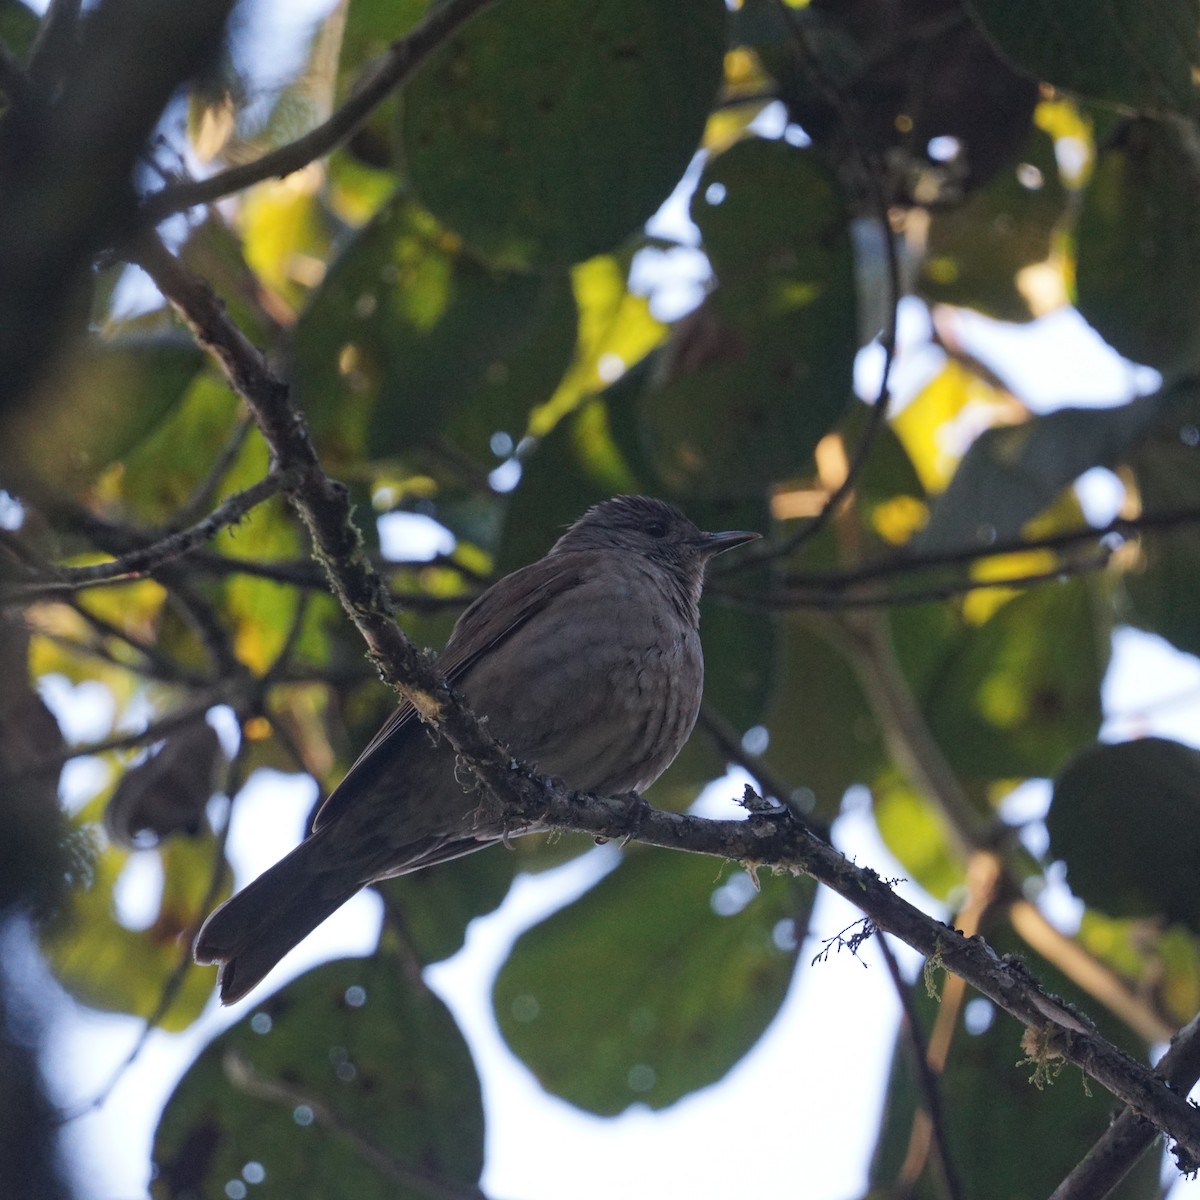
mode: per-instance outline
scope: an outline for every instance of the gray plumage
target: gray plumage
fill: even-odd
[[[462,614],[437,665],[497,738],[525,763],[579,791],[611,796],[644,790],[671,764],[693,729],[702,696],[703,665],[699,634],[699,602],[706,564],[715,554],[758,536],[750,533],[704,534],[675,507],[659,500],[636,496],[616,498],[593,507],[564,534],[544,558],[497,581]],[[249,991],[291,948],[364,885],[460,856],[499,841],[505,830],[487,822],[477,796],[455,777],[455,753],[445,742],[434,743],[407,702],[396,710],[318,812],[308,839],[210,916],[195,941],[197,962],[219,962],[222,1002],[231,1003]]]

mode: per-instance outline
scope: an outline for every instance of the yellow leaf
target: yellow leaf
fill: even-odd
[[[971,441],[986,429],[1028,414],[1009,393],[996,388],[952,359],[893,420],[893,427],[909,455],[921,481],[928,491],[936,493],[944,490]]]
[[[618,259],[611,256],[600,256],[574,267],[572,278],[579,315],[579,331],[574,360],[553,396],[531,413],[529,431],[532,436],[545,436],[563,416],[577,408],[584,399],[601,391],[664,340],[667,328],[652,316],[646,298],[634,295],[627,290],[625,269]]]
[[[929,517],[928,504],[915,497],[901,494],[879,504],[871,512],[871,522],[878,534],[892,545],[902,545],[927,524]]]
[[[298,298],[297,284],[310,289],[319,283],[326,240],[322,234],[316,197],[323,179],[322,169],[316,163],[283,179],[260,184],[247,193],[241,211],[241,225],[247,262],[264,284],[288,298]]]

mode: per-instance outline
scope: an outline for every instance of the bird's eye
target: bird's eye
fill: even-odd
[[[651,536],[655,538],[661,538],[665,536],[667,532],[666,524],[661,521],[652,521],[645,526],[645,531]]]

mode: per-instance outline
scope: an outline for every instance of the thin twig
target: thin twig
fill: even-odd
[[[287,487],[290,481],[287,472],[273,471],[260,481],[231,496],[202,520],[189,527],[119,555],[111,562],[76,567],[56,566],[46,568],[46,577],[9,584],[0,590],[0,603],[22,603],[70,593],[99,583],[122,581],[138,578],[185,554],[193,548],[209,540],[222,530],[239,522],[255,507]]]
[[[913,1063],[924,1104],[924,1112],[950,1200],[961,1200],[964,1194],[953,1160],[943,1104],[939,1077],[930,1064],[924,1038],[912,996],[912,988],[904,978],[886,937],[881,935],[876,941],[904,1013],[905,1030],[911,1045]]]
[[[318,564],[310,560],[263,562],[201,549],[190,553],[187,558],[188,568],[194,571],[220,576],[238,574],[275,581],[310,590],[329,591],[328,577]],[[450,595],[436,595],[424,592],[391,588],[390,593],[393,604],[402,609],[425,612],[436,612],[465,608],[480,594],[475,588]],[[385,574],[401,570],[419,569],[432,564],[423,560],[408,563],[392,561],[374,557],[371,562],[375,569]],[[456,563],[447,563],[451,569],[459,569]]]
[[[793,572],[781,578],[782,585],[792,587],[819,587],[831,590],[845,590],[859,584],[896,576],[908,575],[950,566],[969,564],[987,559],[1044,550],[1059,550],[1082,544],[1109,539],[1127,540],[1143,532],[1169,530],[1190,525],[1200,525],[1200,507],[1187,507],[1155,513],[1145,513],[1135,518],[1117,518],[1100,527],[1090,526],[1027,539],[1018,537],[986,545],[968,546],[927,553],[904,553],[850,570],[834,572]]]
[[[373,110],[404,82],[421,63],[478,12],[494,0],[449,0],[433,8],[422,23],[392,44],[384,58],[372,67],[351,95],[326,121],[301,137],[246,164],[235,166],[202,180],[176,183],[146,197],[141,208],[142,220],[153,226],[171,214],[213,201],[271,178],[284,178],[335,149],[361,126]]]
[[[993,579],[965,579],[927,588],[892,592],[879,590],[860,595],[841,591],[826,592],[782,589],[761,594],[756,594],[732,590],[717,585],[710,589],[711,596],[749,611],[784,611],[796,609],[813,609],[821,611],[899,607],[941,601],[981,590],[1023,589],[1047,582],[1061,582],[1068,578],[1103,570],[1109,565],[1111,553],[1105,550],[1100,555],[1040,571]]]
[[[167,601],[193,633],[208,655],[216,678],[230,679],[249,675],[249,670],[238,658],[234,650],[231,634],[222,621],[214,604],[195,587],[192,580],[175,564],[159,568],[160,577],[167,589]]]
[[[65,635],[26,624],[27,631],[73,654],[93,658],[132,674],[139,679],[151,679],[166,683],[202,687],[212,685],[210,679],[171,662],[156,652],[146,656],[142,662],[135,664],[123,659],[105,645],[102,640],[90,641],[80,641]],[[131,639],[121,638],[124,642],[136,650],[141,644]]]
[[[29,764],[3,778],[8,782],[48,775],[57,775],[66,763],[78,757],[93,756],[155,742],[177,729],[193,722],[218,705],[230,705],[236,709],[245,702],[247,685],[244,679],[218,683],[208,691],[200,694],[188,704],[148,724],[141,730],[119,734],[94,742],[78,744],[58,754]]]
[[[772,796],[782,804],[792,807],[792,795],[795,789],[791,787],[775,773],[761,757],[745,750],[735,731],[728,722],[707,704],[702,704],[698,722],[728,760],[742,767],[757,784],[760,792],[765,796]],[[803,820],[819,837],[829,839],[829,829],[825,823],[813,820],[808,814],[796,812],[793,808],[793,815],[799,820]]]
[[[864,566],[836,572],[793,572],[781,578],[778,590],[763,596],[739,591],[718,583],[711,586],[708,593],[753,610],[800,608],[830,609],[895,606],[943,599],[983,588],[1021,587],[1104,568],[1119,541],[1125,541],[1148,532],[1165,532],[1200,524],[1200,508],[1189,507],[1127,518],[1118,517],[1103,526],[1080,528],[1028,539],[1014,538],[984,546],[969,546],[922,554],[901,554]],[[1044,571],[997,579],[967,579],[919,590],[847,595],[864,583],[931,572],[997,558],[1037,552],[1062,550],[1097,541],[1104,543],[1095,557],[1059,564]]]
[[[878,156],[871,152],[862,130],[862,123],[852,98],[825,76],[798,14],[785,0],[776,0],[776,7],[800,56],[807,64],[810,76],[841,117],[851,152],[861,173],[871,210],[883,236],[888,287],[887,317],[879,341],[884,353],[883,369],[879,388],[870,408],[865,427],[852,456],[846,475],[814,517],[780,544],[764,547],[757,555],[750,553],[743,556],[738,566],[741,571],[749,570],[753,564],[791,554],[818,535],[841,510],[853,493],[886,418],[890,402],[890,379],[896,351],[899,306],[904,290],[899,258],[882,180],[883,168]]]
[[[253,422],[244,417],[239,422],[225,446],[214,460],[205,478],[198,486],[192,495],[173,518],[172,524],[175,528],[195,522],[215,501],[221,482],[236,460],[253,428]]]

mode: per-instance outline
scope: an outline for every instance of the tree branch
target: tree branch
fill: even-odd
[[[235,681],[217,685],[207,692],[199,694],[192,702],[150,723],[141,730],[116,735],[100,741],[73,746],[62,753],[29,764],[6,776],[0,776],[0,783],[7,784],[46,775],[57,775],[65,764],[75,758],[100,754],[154,742],[179,728],[201,719],[213,707],[224,704],[238,709],[245,703],[247,687],[243,678]]]
[[[80,566],[51,566],[46,568],[42,578],[28,579],[0,588],[0,603],[25,604],[32,600],[59,596],[103,583],[117,583],[147,575],[162,565],[180,557],[211,539],[223,529],[237,524],[255,507],[287,487],[289,480],[286,472],[273,471],[260,481],[229,497],[202,520],[191,526],[119,555],[111,562]]]
[[[269,368],[264,357],[234,325],[210,287],[167,250],[157,238],[150,235],[138,245],[134,260],[146,271],[189,326],[197,340],[215,357],[235,391],[243,397],[270,449],[275,470],[288,472],[290,498],[311,536],[315,555],[327,574],[333,591],[365,640],[370,658],[385,679],[411,702],[422,718],[442,730],[456,750],[481,769],[488,763],[497,774],[507,770],[511,761],[440,677],[429,654],[417,649],[396,624],[386,583],[374,569],[353,520],[347,488],[323,474],[305,422],[292,405],[287,384]]]
[[[717,586],[710,589],[711,594],[748,611],[784,611],[802,609],[829,611],[896,607],[940,601],[980,590],[999,589],[1022,589],[1102,570],[1110,564],[1111,552],[1103,548],[1095,557],[1081,559],[1069,565],[1060,564],[1048,569],[1001,578],[981,579],[962,579],[917,590],[891,592],[878,591],[855,595],[851,589],[799,591],[774,590],[763,594],[748,593]]]
[[[903,900],[873,871],[848,862],[839,851],[820,840],[783,809],[776,815],[753,814],[746,820],[716,820],[649,809],[631,815],[627,802],[574,794],[515,768],[509,772],[510,788],[524,796],[516,810],[524,821],[554,828],[570,829],[613,841],[628,837],[645,844],[807,873],[836,892],[868,916],[882,930],[893,934],[949,971],[959,975],[1006,1012],[1043,1036],[1048,1058],[1064,1058],[1143,1113],[1180,1144],[1188,1155],[1200,1162],[1200,1111],[1170,1089],[1147,1068],[1096,1034],[1088,1019],[1045,990],[1018,959],[998,956],[980,937],[967,937]]]
[[[351,136],[385,98],[406,80],[421,63],[478,12],[494,0],[449,0],[434,7],[424,21],[404,37],[393,42],[386,55],[369,71],[347,101],[324,122],[301,137],[249,163],[235,166],[202,180],[173,184],[147,196],[141,207],[140,217],[148,224],[156,224],[171,214],[213,201],[271,178],[283,178],[325,155]]]
[[[1118,1184],[1158,1136],[1159,1130],[1141,1114],[1127,1107],[1110,1126],[1087,1154],[1054,1191],[1050,1200],[1102,1200]],[[1185,1096],[1200,1078],[1200,1016],[1197,1016],[1172,1039],[1170,1047],[1155,1068],[1155,1074]]]
[[[722,754],[730,761],[743,768],[757,784],[759,792],[766,797],[773,797],[781,804],[791,807],[795,816],[804,821],[821,837],[828,841],[830,833],[827,825],[797,811],[792,799],[795,789],[777,775],[761,757],[745,750],[736,732],[727,721],[706,704],[702,704],[697,724],[708,734]]]
[[[497,816],[515,829],[563,828],[611,839],[630,837],[648,844],[806,873],[846,897],[876,924],[964,978],[1005,1011],[1036,1031],[1047,1055],[1064,1057],[1151,1119],[1183,1147],[1190,1161],[1200,1161],[1200,1114],[1139,1063],[1095,1034],[1089,1022],[1041,987],[1018,961],[1001,958],[977,937],[969,939],[901,899],[874,872],[854,865],[784,811],[771,815],[756,811],[746,820],[709,820],[583,795],[527,771],[496,743],[440,677],[428,655],[418,651],[395,624],[385,583],[372,568],[352,521],[346,488],[325,477],[303,420],[291,403],[287,387],[230,320],[214,294],[154,238],[140,246],[137,259],[226,372],[234,388],[242,395],[272,452],[276,468],[289,471],[291,499],[311,533],[316,556],[328,572],[333,590],[360,632],[378,669],[451,744],[497,810]]]
[[[805,573],[795,572],[783,577],[781,584],[786,587],[810,587],[841,591],[848,590],[861,583],[922,572],[950,566],[971,564],[986,559],[1043,550],[1058,550],[1092,542],[1118,538],[1125,540],[1147,531],[1165,531],[1189,525],[1200,525],[1200,507],[1187,507],[1155,513],[1146,513],[1134,518],[1117,518],[1102,527],[1086,527],[1029,539],[1015,538],[982,546],[966,546],[949,550],[923,554],[901,553],[874,563],[846,571]],[[981,581],[973,586],[983,586]]]

